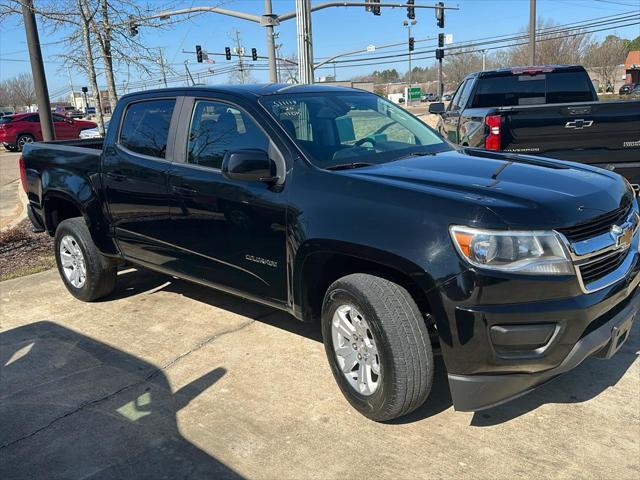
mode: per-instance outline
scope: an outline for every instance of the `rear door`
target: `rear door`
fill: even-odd
[[[102,175],[106,202],[118,245],[125,256],[138,261],[170,269],[173,256],[166,243],[167,232],[170,228],[169,217],[169,197],[167,181],[173,149],[173,143],[179,98],[172,97],[135,100],[125,106],[118,125],[110,130],[103,152]]]

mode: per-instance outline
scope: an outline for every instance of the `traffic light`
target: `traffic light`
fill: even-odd
[[[195,47],[196,51],[197,61],[198,63],[202,63],[203,61],[203,55],[202,48],[200,45],[196,45]]]
[[[138,35],[138,25],[135,21],[133,16],[131,15],[130,14],[128,24],[129,32],[129,36],[132,37]]]
[[[381,15],[381,10],[379,5],[375,5],[380,3],[380,0],[367,0],[367,3],[373,4],[365,7],[365,11],[371,12],[375,15]]]
[[[257,61],[258,59],[257,49],[256,48],[252,48],[251,50],[252,58],[253,61]]]
[[[408,6],[407,9],[407,18],[411,20],[415,19],[415,8],[412,6]],[[406,3],[409,5],[413,5],[415,2],[415,0],[406,0]]]
[[[439,48],[443,48],[445,43],[445,34],[443,33],[439,33],[438,36],[438,46]]]
[[[442,2],[438,2],[437,7],[436,5],[435,13],[437,21],[437,26],[440,28],[444,28],[444,22],[445,16],[444,3]]]
[[[225,47],[225,56],[226,60],[231,60],[231,51],[230,47]]]
[[[415,48],[414,41],[414,37],[409,37],[408,45],[409,51],[414,51],[414,46]]]
[[[444,49],[440,48],[437,48],[435,52],[435,56],[437,60],[442,60],[444,57]]]

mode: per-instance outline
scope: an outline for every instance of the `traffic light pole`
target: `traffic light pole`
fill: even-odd
[[[269,62],[269,81],[275,84],[278,80],[276,57],[275,38],[274,25],[272,24],[266,25],[266,36],[267,50]],[[272,0],[265,0],[265,13],[263,16],[273,20],[272,4]]]
[[[54,132],[46,78],[42,57],[36,20],[33,5],[33,0],[22,0],[21,2],[27,42],[28,46],[33,79],[37,102],[41,130],[44,141],[48,141],[55,140],[55,132]]]
[[[259,15],[216,7],[205,6],[184,8],[172,11],[165,11],[155,15],[141,17],[140,20],[151,20],[156,19],[165,20],[173,16],[205,12],[220,14],[254,22],[267,28],[267,49],[269,57],[269,63],[270,81],[277,82],[277,70],[276,66],[274,28],[284,21],[296,18],[300,12],[304,12],[304,16],[297,21],[298,31],[298,53],[300,69],[299,83],[313,83],[313,61],[311,27],[311,13],[323,9],[335,7],[367,7],[372,5],[368,2],[338,1],[317,3],[312,5],[309,0],[296,0],[296,10],[280,15],[272,13],[271,0],[265,0],[265,14]],[[379,7],[398,8],[431,9],[439,8],[431,5],[416,5],[403,2],[394,2],[382,1],[375,5]],[[442,10],[459,10],[459,7],[443,7]],[[307,38],[304,42],[300,40]]]

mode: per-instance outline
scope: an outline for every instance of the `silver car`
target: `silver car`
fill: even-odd
[[[85,139],[102,138],[97,127],[89,129],[83,130],[82,130],[79,135],[80,140],[81,139]],[[109,120],[104,123],[105,134],[108,129],[109,124]]]

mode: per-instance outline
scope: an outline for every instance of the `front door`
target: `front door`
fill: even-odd
[[[169,197],[167,181],[173,143],[170,133],[175,130],[171,125],[172,117],[177,110],[175,97],[138,101],[127,105],[123,113],[124,117],[119,129],[115,128],[108,130],[109,139],[103,152],[103,179],[107,205],[118,244],[123,254],[130,259],[155,265],[170,270],[174,258],[166,243],[167,232],[171,228],[169,216]]]
[[[442,135],[448,140],[453,143],[459,143],[459,138],[458,131],[461,109],[462,107],[461,102],[466,85],[471,83],[471,80],[465,80],[460,85],[456,91],[450,103],[445,111],[442,115]]]
[[[233,104],[221,101],[195,100],[189,111],[186,100],[182,116],[190,125],[183,161],[172,163],[169,180],[171,194],[172,242],[179,257],[177,267],[182,275],[276,302],[285,302],[287,298],[286,219],[285,192],[264,183],[229,180],[220,171],[224,155],[228,151],[247,149],[260,149],[274,155],[280,155],[269,138],[249,114]]]
[[[57,114],[52,114],[52,117],[54,125],[55,136],[56,140],[61,140],[74,139],[78,137],[78,130],[76,126],[71,123],[75,121],[69,117],[66,118],[61,115]]]

